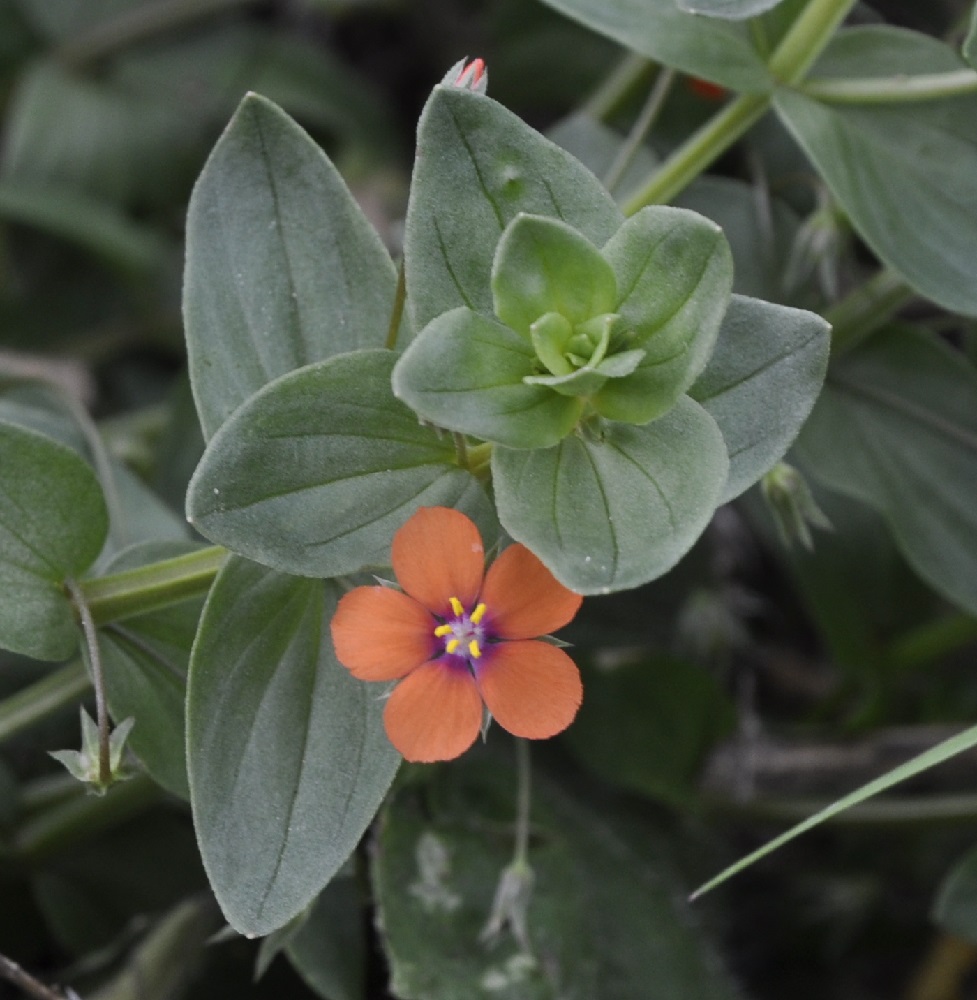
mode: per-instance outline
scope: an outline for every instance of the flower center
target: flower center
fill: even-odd
[[[445,640],[444,650],[447,654],[464,656],[475,661],[482,656],[482,645],[484,641],[484,628],[481,623],[486,611],[486,604],[480,603],[468,614],[458,598],[452,596],[449,600],[453,615],[434,629],[434,636]]]

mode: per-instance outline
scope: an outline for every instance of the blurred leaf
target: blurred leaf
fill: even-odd
[[[626,48],[668,66],[731,88],[748,92],[767,92],[771,86],[769,74],[753,43],[748,26],[734,22],[700,17],[680,10],[675,0],[544,0],[548,5],[599,33],[613,39]]]
[[[408,304],[417,331],[442,313],[463,305],[492,317],[493,309],[490,278],[495,250],[503,229],[520,212],[558,218],[577,229],[596,246],[602,246],[622,224],[623,218],[604,188],[580,163],[490,98],[464,90],[437,86],[425,107],[418,126],[419,154],[415,162],[405,233],[405,251]]]
[[[34,228],[77,245],[126,271],[140,273],[160,268],[168,258],[168,247],[154,232],[125,218],[112,206],[69,189],[45,186],[39,187],[24,179],[0,180],[0,217]]]
[[[692,14],[703,15],[731,20],[741,20],[752,17],[765,12],[778,5],[783,0],[676,0],[679,8]]]
[[[491,458],[500,521],[512,537],[533,550],[563,584],[582,594],[608,593],[633,587],[662,575],[685,554],[710,521],[727,476],[728,461],[720,430],[705,410],[686,396],[664,416],[641,427],[609,422],[597,439],[588,434],[570,435],[553,448],[525,451],[496,447]]]
[[[735,498],[762,476],[786,452],[811,412],[823,385],[830,347],[829,324],[813,313],[735,295],[725,316],[713,356],[688,393],[713,417],[722,432],[730,459],[729,473],[720,503]]]
[[[415,414],[392,396],[389,377],[397,355],[387,351],[363,351],[331,358],[279,378],[242,406],[212,439],[190,484],[187,501],[188,517],[206,537],[281,571],[325,578],[388,564],[391,536],[413,511],[424,505],[460,506],[484,524],[491,519],[484,492],[471,474],[458,467],[452,439],[420,424]]]
[[[81,575],[97,557],[108,531],[107,513],[101,489],[90,466],[68,447],[28,429],[0,420],[0,588],[7,598],[0,603],[0,643],[6,648],[40,659],[57,660],[70,656],[77,644],[79,635],[72,608],[62,588],[64,579]]]
[[[33,874],[34,894],[54,934],[56,942],[78,957],[112,944],[135,920],[171,907],[191,893],[200,892],[206,885],[192,829],[185,815],[166,809],[158,809],[72,846],[71,850],[59,852]]]
[[[515,775],[496,760],[488,766],[467,761],[442,772],[433,790],[403,787],[384,814],[373,872],[384,944],[391,967],[391,992],[404,1000],[657,1000],[729,1000],[737,995],[710,950],[699,938],[680,899],[680,889],[668,859],[670,846],[660,830],[647,823],[636,824],[633,837],[624,829],[632,821],[604,801],[597,810],[535,774],[529,863],[534,876],[527,917],[528,947],[506,928],[491,941],[480,937],[490,915],[498,877],[511,859],[514,835]]]
[[[344,351],[384,345],[390,323],[396,282],[394,264],[333,166],[310,138],[275,105],[253,94],[242,103],[204,168],[191,200],[187,226],[187,261],[184,303],[191,376],[204,434],[209,438],[237,406],[277,376]]]
[[[327,635],[339,588],[331,582],[286,577],[234,558],[222,569],[207,601],[191,660],[187,713],[188,757],[192,805],[201,854],[216,895],[231,926],[247,935],[261,935],[281,927],[311,902],[353,851],[387,791],[400,759],[385,737],[381,721],[382,703],[368,686],[355,680],[335,659]]]
[[[367,948],[363,892],[353,876],[337,876],[323,889],[302,926],[286,945],[286,953],[293,966],[309,987],[324,1000],[364,1000],[366,984]]]
[[[971,208],[977,201],[977,136],[972,125],[977,116],[977,95],[901,104],[859,105],[828,105],[788,90],[778,91],[774,101],[781,119],[806,152],[863,238],[878,256],[918,291],[950,310],[977,317],[977,285],[974,281],[973,248],[977,243],[977,215]],[[843,33],[825,56],[831,76],[847,69],[849,76],[873,76],[887,69],[890,76],[906,73],[907,34],[865,27],[855,34]],[[960,68],[961,62],[952,50],[921,35],[911,36],[915,51],[914,68],[928,67],[929,72]]]
[[[977,611],[977,509],[973,501],[977,470],[977,373],[961,356],[927,335],[909,329],[889,328],[840,359],[831,371],[821,397],[798,440],[798,451],[806,470],[831,489],[863,501],[884,515],[905,558],[942,595],[969,611]]]
[[[128,618],[102,628],[99,634],[109,709],[114,719],[134,718],[136,723],[129,740],[129,745],[155,780],[169,791],[185,799],[190,798],[186,775],[184,708],[186,691],[186,677],[191,650],[202,608],[203,599],[191,599],[161,610]],[[188,543],[147,542],[125,550],[104,567],[104,573],[121,572],[194,550],[195,546]]]
[[[964,57],[971,66],[977,69],[977,6],[976,4],[971,14],[970,26],[964,42],[962,52]]]
[[[945,878],[933,903],[932,918],[938,925],[948,932],[971,942],[977,942],[977,850],[971,850],[959,861]]]
[[[52,40],[66,40],[130,10],[134,7],[147,6],[154,3],[158,4],[161,0],[55,0],[17,0],[20,8],[36,29]]]
[[[598,653],[594,665],[584,669],[585,700],[566,738],[578,758],[599,777],[613,785],[672,803],[681,803],[693,792],[698,770],[712,744],[728,733],[735,721],[735,709],[711,674],[696,664],[663,657],[633,659],[622,665],[603,667]]]

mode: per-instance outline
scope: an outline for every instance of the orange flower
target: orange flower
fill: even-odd
[[[560,584],[530,550],[517,543],[504,550],[485,574],[483,542],[474,523],[459,511],[438,507],[419,509],[394,536],[391,562],[403,592],[382,586],[356,588],[342,597],[330,627],[337,658],[357,678],[369,681],[400,680],[384,707],[384,724],[391,742],[408,761],[423,762],[453,759],[472,746],[481,729],[484,704],[496,721],[513,735],[534,739],[548,738],[564,730],[572,721],[582,700],[582,685],[576,665],[564,651],[537,638],[570,622],[583,599]]]

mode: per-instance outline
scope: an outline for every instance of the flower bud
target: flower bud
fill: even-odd
[[[769,507],[783,542],[789,548],[796,540],[809,551],[814,549],[810,527],[832,530],[830,521],[817,504],[803,476],[796,468],[781,461],[761,479],[761,492]]]
[[[461,89],[466,89],[479,94],[485,94],[487,90],[487,70],[484,62],[480,57],[468,62],[466,57],[457,63],[450,69],[441,82],[445,85]]]

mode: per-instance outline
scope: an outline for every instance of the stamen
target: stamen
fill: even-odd
[[[457,651],[461,644],[461,642],[458,638],[454,638],[449,640],[445,647],[448,654],[453,654]]]
[[[476,625],[479,624],[486,611],[486,605],[483,603],[479,603],[471,614],[470,619],[471,623]]]
[[[437,626],[434,630],[434,635],[438,638],[451,634],[453,630],[452,626],[449,624],[444,624]]]
[[[464,612],[464,608],[458,597],[450,597],[449,602],[453,611],[456,616],[461,616]]]
[[[482,654],[477,640],[473,639],[468,643],[468,649],[471,656],[475,659],[480,658]]]

